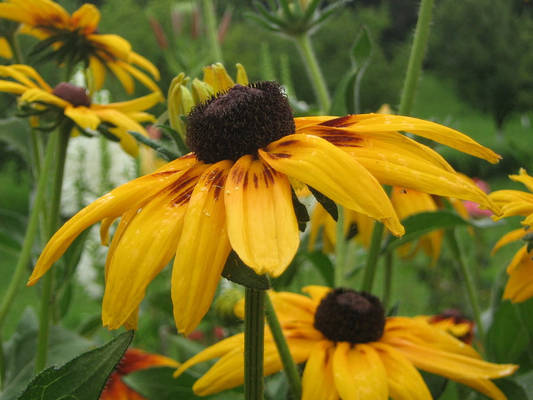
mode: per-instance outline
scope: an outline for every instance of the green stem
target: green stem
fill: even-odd
[[[301,35],[294,37],[296,45],[303,59],[307,69],[315,95],[319,103],[321,114],[327,114],[329,111],[331,102],[327,86],[316,57],[309,37],[306,33]]]
[[[7,40],[13,52],[14,59],[16,63],[20,64],[24,64],[24,60],[20,47],[17,37],[15,32],[12,32],[12,33],[6,36],[6,40]]]
[[[40,175],[34,200],[30,215],[28,224],[19,258],[15,268],[13,276],[10,281],[8,288],[2,300],[0,307],[0,328],[2,327],[8,312],[19,290],[26,273],[25,269],[30,261],[32,248],[38,228],[40,214],[45,202],[45,195],[47,187],[48,175],[46,172],[51,170],[52,164],[54,157],[56,141],[54,136],[49,139],[47,146],[43,169],[43,173]]]
[[[212,0],[203,0],[203,4],[204,18],[206,23],[207,33],[211,54],[211,58],[213,62],[219,62],[223,63],[223,58],[222,53],[218,39],[218,35],[216,19],[215,11],[214,6]]]
[[[409,115],[412,110],[417,85],[422,67],[422,63],[425,53],[429,36],[430,25],[432,17],[433,0],[421,0],[416,28],[413,43],[411,50],[406,74],[402,91],[399,112],[400,115]]]
[[[362,291],[371,292],[373,285],[380,251],[384,228],[383,224],[377,221],[375,221],[371,241],[364,272],[363,280],[361,288]]]
[[[336,259],[334,275],[334,286],[338,288],[342,286],[344,282],[345,270],[345,265],[346,247],[347,243],[345,239],[344,232],[344,228],[345,218],[344,209],[341,205],[337,205],[338,215],[336,226]]]
[[[385,310],[387,311],[389,307],[390,300],[392,291],[392,287],[394,267],[394,253],[390,250],[385,257],[385,268],[384,287],[383,298],[382,302]]]
[[[265,297],[265,310],[266,318],[279,353],[289,384],[290,390],[292,391],[294,399],[301,399],[302,387],[298,369],[293,359],[272,303],[268,294]]]
[[[474,319],[477,326],[477,332],[482,343],[484,343],[484,331],[481,316],[480,308],[476,294],[477,293],[473,277],[468,267],[464,252],[458,243],[455,230],[451,229],[452,230],[447,230],[445,235],[449,247],[458,264],[460,271],[463,276],[468,298],[472,309]]]
[[[56,151],[56,161],[55,170],[53,175],[52,194],[49,214],[47,238],[48,240],[57,228],[59,220],[59,214],[65,161],[69,138],[72,126],[70,122],[65,121],[57,133],[58,137]],[[51,315],[51,308],[53,288],[53,271],[49,271],[43,278],[41,304],[39,322],[39,330],[36,361],[35,366],[35,372],[38,373],[45,367],[47,357],[49,330],[49,326]]]
[[[264,303],[265,291],[246,287],[245,292],[245,323],[244,338],[245,366],[244,377],[245,381],[244,384],[245,400],[263,400],[264,396],[263,362],[264,348]]]

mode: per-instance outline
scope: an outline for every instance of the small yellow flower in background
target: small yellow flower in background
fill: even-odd
[[[115,371],[111,374],[107,383],[100,397],[100,400],[145,400],[145,398],[122,382],[122,377],[137,371],[155,367],[178,367],[179,363],[169,358],[160,355],[148,353],[141,350],[132,348],[127,350],[124,356],[118,365]]]
[[[440,314],[427,316],[418,316],[413,319],[420,319],[438,328],[443,330],[464,342],[468,344],[471,344],[473,338],[474,322],[466,318],[457,310],[453,309],[448,309]]]
[[[221,63],[216,63],[203,68],[203,79],[201,80],[194,78],[191,83],[189,78],[183,73],[181,73],[173,79],[168,91],[168,115],[171,128],[177,131],[185,140],[186,132],[186,126],[182,119],[188,115],[193,107],[205,102],[217,94],[223,92],[227,91],[236,84],[244,85],[248,85],[249,81],[244,67],[240,64],[236,64],[237,73],[235,81],[230,77],[225,68]]]
[[[244,86],[238,84],[192,109],[187,118],[186,142],[193,152],[169,163],[155,172],[118,187],[79,212],[56,233],[44,249],[29,280],[30,285],[35,284],[83,230],[101,220],[102,242],[107,242],[108,230],[115,219],[122,217],[109,248],[106,265],[106,283],[102,314],[104,324],[113,330],[125,324],[134,328],[139,307],[149,283],[174,258],[171,287],[175,321],[179,331],[188,334],[196,327],[209,308],[228,255],[232,248],[243,262],[259,274],[267,273],[275,277],[283,273],[296,254],[300,237],[292,197],[290,177],[309,186],[345,207],[380,221],[396,236],[405,232],[381,184],[401,184],[439,194],[474,200],[490,208],[492,204],[481,190],[457,174],[436,152],[397,132],[405,130],[440,141],[468,153],[496,162],[497,155],[461,133],[437,124],[412,118],[389,115],[366,114],[341,117],[315,117],[293,118],[287,98],[276,82],[259,82]]]
[[[13,56],[12,50],[10,45],[8,41],[4,37],[0,37],[0,57],[8,59],[11,59]]]
[[[493,192],[488,196],[501,207],[502,215],[494,219],[499,219],[514,216],[522,216],[527,217],[521,222],[524,227],[510,232],[503,236],[496,244],[493,249],[493,253],[505,245],[515,241],[523,239],[527,235],[533,233],[533,177],[529,176],[525,170],[521,169],[518,175],[509,175],[510,179],[524,184],[531,193],[515,190],[501,190]],[[526,244],[520,248],[513,258],[511,262],[507,267],[507,271],[509,278],[503,296],[504,299],[508,299],[513,302],[522,302],[533,297],[533,251],[528,251],[528,245]]]
[[[296,363],[306,362],[302,380],[303,400],[325,399],[396,400],[408,399],[431,400],[431,395],[417,368],[439,375],[471,387],[493,399],[502,400],[507,398],[491,380],[510,375],[518,368],[514,365],[485,362],[473,348],[440,329],[418,318],[398,317],[385,317],[383,308],[378,298],[363,292],[314,286],[303,288],[311,297],[288,292],[272,293],[271,297],[291,353]],[[223,340],[199,353],[180,366],[175,375],[176,377],[195,364],[216,358],[220,358],[193,386],[194,393],[202,396],[215,393],[241,385],[244,380],[244,333]],[[268,328],[265,334],[264,375],[269,375],[279,371],[283,368],[273,339]],[[241,318],[244,313],[244,306],[242,302],[236,306],[236,312]]]
[[[27,33],[47,42],[52,48],[46,46],[42,51],[56,51],[60,62],[70,60],[75,63],[84,61],[91,71],[93,79],[90,92],[99,90],[102,86],[105,79],[106,69],[110,70],[122,84],[128,93],[132,93],[134,89],[134,78],[154,92],[161,91],[148,75],[136,67],[140,67],[150,74],[154,79],[159,80],[159,72],[155,66],[145,58],[132,51],[130,43],[118,35],[98,33],[98,26],[100,19],[100,12],[93,4],[84,4],[71,15],[60,5],[50,0],[8,0],[0,4],[0,17],[23,24],[20,33]]]
[[[32,67],[18,64],[9,66],[0,66],[0,78],[10,78],[10,80],[0,79],[0,92],[12,93],[19,96],[19,106],[23,108],[28,107],[32,110],[40,112],[46,110],[53,112],[58,111],[73,122],[80,129],[100,130],[104,129],[117,138],[125,151],[134,156],[138,154],[138,146],[136,140],[126,131],[131,130],[148,135],[140,123],[155,120],[153,116],[143,111],[164,100],[161,93],[157,92],[129,101],[113,103],[103,105],[93,104],[85,89],[66,82],[58,84],[55,88],[50,87]]]

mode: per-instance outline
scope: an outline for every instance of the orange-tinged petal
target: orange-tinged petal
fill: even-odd
[[[274,276],[279,276],[287,267],[292,260],[297,250],[299,243],[298,225],[294,211],[290,184],[287,178],[260,160],[254,160],[252,155],[247,155],[240,158],[232,167],[224,188],[224,199],[227,217],[228,234],[231,245],[244,263],[260,274],[268,273]]]
[[[317,399],[326,400],[336,400],[339,398],[335,388],[332,366],[333,347],[333,343],[326,341],[321,341],[314,346],[306,363],[302,379],[302,400],[313,400]]]
[[[100,12],[94,5],[90,4],[83,4],[80,8],[73,13],[71,18],[72,28],[82,28],[84,34],[88,34],[93,32],[97,29],[100,19]]]
[[[106,277],[106,285],[102,308],[102,316],[103,324],[111,329],[116,329],[123,325],[131,313],[137,308],[144,297],[147,286],[174,256],[182,228],[182,219],[185,212],[188,199],[195,185],[194,172],[199,168],[192,168],[176,182],[166,188],[148,202],[129,224],[126,230],[121,236],[120,240],[111,258]]]
[[[187,169],[197,162],[195,158],[184,157],[173,162],[174,170],[157,172],[134,180],[115,189],[91,203],[69,220],[57,231],[44,248],[28,281],[28,285],[33,285],[62,255],[76,237],[87,228],[102,219],[119,216],[129,209],[135,209],[147,199],[178,179],[183,173]]]
[[[172,272],[172,299],[174,307],[174,319],[180,333],[188,334],[194,330],[209,308],[228,255],[231,249],[226,229],[226,220],[224,206],[223,187],[232,162],[227,160],[214,164],[205,171],[196,186],[191,196],[184,220],[185,229],[180,237]]]
[[[455,130],[436,123],[415,118],[402,116],[379,114],[369,114],[370,118],[366,118],[354,124],[351,128],[360,132],[371,132],[376,131],[380,132],[391,131],[406,131],[438,142],[463,152],[486,160],[492,163],[497,163],[501,158],[500,156],[489,149],[481,145],[469,137]]]
[[[261,157],[276,170],[295,178],[314,188],[338,203],[350,209],[370,216],[384,223],[392,233],[398,236],[404,234],[404,228],[400,223],[388,197],[379,183],[365,168],[344,152],[323,139],[315,136],[299,134],[292,134],[272,143],[267,147],[267,151],[259,150]]]
[[[395,400],[432,400],[432,397],[422,377],[416,368],[400,353],[390,346],[377,342],[370,345],[378,352],[386,371],[388,386],[391,398]]]
[[[91,129],[96,130],[100,123],[100,119],[96,113],[90,109],[86,107],[80,106],[79,107],[67,106],[64,111],[64,114],[76,123],[79,127]]]

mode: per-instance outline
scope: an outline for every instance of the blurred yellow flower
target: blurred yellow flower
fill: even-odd
[[[457,310],[453,309],[448,309],[441,313],[441,314],[425,316],[417,316],[413,319],[420,319],[438,328],[443,330],[464,342],[468,344],[471,344],[473,338],[474,322],[466,318]]]
[[[490,194],[489,197],[500,206],[503,214],[498,217],[494,217],[495,220],[512,216],[522,216],[526,217],[522,222],[523,228],[514,230],[503,236],[496,244],[493,249],[493,253],[505,245],[515,241],[520,240],[533,233],[533,193],[531,193],[515,190],[499,190]],[[520,248],[513,258],[511,262],[507,267],[507,271],[509,278],[503,296],[504,299],[508,299],[513,302],[522,302],[533,297],[533,251],[528,251],[528,245],[526,244]],[[524,184],[529,191],[533,192],[533,179],[524,169],[520,169],[519,175],[512,175],[508,176],[513,180]]]
[[[99,90],[102,86],[105,79],[106,69],[110,70],[122,84],[128,93],[132,93],[134,89],[133,77],[154,92],[161,91],[150,77],[138,68],[142,68],[155,79],[159,80],[159,71],[151,62],[137,53],[132,51],[130,43],[118,35],[98,33],[98,26],[100,19],[100,12],[93,4],[84,4],[71,15],[60,5],[50,0],[6,0],[0,4],[0,17],[23,24],[20,33],[27,33],[42,40],[36,47],[41,51],[49,51],[57,57],[60,63],[66,62],[74,63],[83,62],[90,68],[92,75],[91,91]]]
[[[164,100],[161,93],[157,92],[129,101],[113,103],[103,105],[93,104],[85,89],[65,82],[59,84],[54,88],[50,87],[32,67],[26,65],[16,64],[9,66],[0,66],[0,77],[9,79],[0,79],[0,92],[12,93],[18,96],[19,106],[26,110],[38,112],[40,118],[44,118],[43,111],[59,112],[69,119],[81,130],[105,131],[104,133],[116,137],[125,151],[134,156],[138,154],[138,146],[136,140],[126,131],[131,130],[147,135],[146,131],[140,123],[154,120],[153,116],[143,111]]]
[[[293,118],[287,98],[276,82],[258,82],[247,86],[237,85],[191,110],[187,118],[187,143],[193,152],[169,163],[155,172],[118,187],[79,212],[54,235],[41,254],[29,282],[33,284],[47,271],[81,232],[101,220],[104,242],[113,219],[122,217],[108,252],[106,272],[106,288],[103,301],[103,323],[113,329],[126,324],[134,326],[138,308],[148,285],[175,255],[172,276],[172,295],[175,321],[179,331],[188,334],[196,327],[209,308],[229,252],[232,248],[243,262],[259,274],[278,276],[287,268],[299,246],[298,224],[294,209],[290,177],[310,186],[344,207],[381,221],[395,236],[405,233],[380,181],[406,184],[440,194],[472,199],[491,208],[491,203],[483,192],[459,175],[435,152],[396,131],[407,130],[436,139],[466,152],[495,161],[498,156],[461,133],[437,124],[408,117],[370,114],[341,117],[315,117]]]
[[[0,57],[7,58],[5,59],[10,59],[14,56],[13,55],[11,47],[5,37],[0,37]]]
[[[431,395],[417,368],[442,376],[469,386],[493,399],[502,400],[507,398],[490,380],[510,375],[518,368],[514,365],[484,362],[475,350],[443,330],[433,326],[418,318],[396,317],[385,317],[383,308],[378,298],[363,292],[357,292],[347,289],[333,289],[317,286],[310,286],[303,289],[310,297],[289,292],[272,293],[271,297],[291,353],[296,363],[306,362],[302,380],[303,400],[325,399],[398,400],[406,399],[431,400]],[[193,365],[216,358],[220,358],[193,386],[194,392],[202,397],[241,385],[244,379],[244,333],[226,339],[204,350],[181,365],[174,375],[178,376]],[[267,376],[283,369],[271,331],[265,330],[264,372]],[[244,312],[244,306],[242,301],[236,308],[236,312],[242,319]]]

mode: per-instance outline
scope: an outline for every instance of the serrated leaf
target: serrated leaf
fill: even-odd
[[[51,367],[42,372],[32,381],[18,400],[93,400],[98,399],[106,383],[109,376],[120,361],[133,338],[133,331],[128,331],[118,336],[103,346],[83,354],[65,364],[61,368]]]
[[[469,222],[465,220],[453,212],[445,210],[442,211],[418,213],[409,217],[402,221],[406,231],[405,235],[400,238],[393,238],[391,237],[384,247],[382,251],[385,252],[391,251],[400,246],[418,239],[422,236],[437,229],[445,229],[465,225],[469,225]]]
[[[266,275],[258,275],[250,268],[242,262],[235,252],[232,251],[228,258],[223,271],[222,276],[231,281],[250,288],[265,290],[269,289],[270,287],[269,281]]]
[[[364,25],[356,37],[355,41],[351,49],[351,54],[357,68],[358,69],[362,68],[363,65],[369,62],[372,52],[372,43],[368,29]]]

